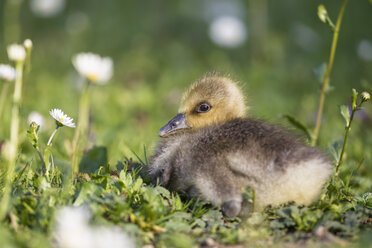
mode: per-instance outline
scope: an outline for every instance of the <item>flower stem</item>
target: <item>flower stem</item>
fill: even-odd
[[[38,154],[42,164],[41,173],[42,176],[45,172],[46,170],[45,162],[41,153],[39,149],[37,148],[36,150]]]
[[[0,97],[0,118],[4,117],[3,116],[3,112],[5,105],[5,101],[7,97],[9,88],[10,82],[6,82],[6,80],[3,85]]]
[[[79,110],[79,116],[76,130],[75,131],[72,147],[73,148],[72,161],[72,172],[74,173],[78,172],[79,168],[79,163],[83,154],[84,149],[87,141],[88,135],[89,118],[90,104],[90,82],[87,82],[84,88],[80,99]]]
[[[22,82],[23,68],[24,62],[19,60],[16,64],[16,76],[15,87],[13,97],[13,102],[11,116],[11,121],[10,140],[8,154],[8,167],[6,171],[5,182],[4,187],[3,196],[0,203],[0,220],[3,220],[6,216],[8,208],[10,198],[12,181],[16,165],[17,152],[18,148],[19,120],[19,111],[22,98]]]
[[[358,106],[353,104],[350,119],[346,128],[343,145],[339,158],[336,164],[336,168],[335,170],[337,175],[339,167],[340,167],[343,161],[343,158],[345,151],[348,138],[355,112],[360,109],[362,105],[366,100],[362,99]]]
[[[47,143],[47,146],[45,150],[44,151],[44,160],[45,160],[47,164],[46,165],[45,174],[49,182],[49,173],[51,162],[52,164],[52,168],[54,172],[54,164],[53,159],[50,148],[51,148],[52,141],[54,137],[57,132],[57,131],[60,126],[56,122],[56,127],[52,134],[51,135]],[[40,156],[41,158],[41,153]],[[51,161],[52,159],[52,163]]]
[[[354,117],[354,113],[356,112],[356,109],[353,109],[350,118],[350,120],[347,126],[346,125],[346,130],[344,138],[343,146],[338,160],[336,166],[336,173],[338,173],[339,168],[342,163],[345,150],[347,141],[348,139],[350,129],[352,121]]]
[[[51,135],[47,143],[47,146],[50,146],[53,139],[59,127],[58,124],[55,129]]]
[[[347,4],[348,0],[344,0],[339,13],[333,35],[333,39],[331,49],[328,65],[326,74],[323,80],[319,102],[316,121],[312,141],[312,146],[316,145],[319,133],[324,105],[326,90],[329,83],[331,71],[332,71],[335,54],[338,40],[339,32],[344,12],[345,8]]]

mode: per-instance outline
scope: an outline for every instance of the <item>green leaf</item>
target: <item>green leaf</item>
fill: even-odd
[[[167,222],[166,223],[164,227],[165,227],[167,231],[171,231],[182,232],[188,233],[191,229],[191,227],[187,222],[180,220],[179,220],[172,219]]]
[[[207,213],[203,215],[202,220],[206,222],[207,226],[207,228],[212,228],[217,225],[218,226],[223,225],[223,221],[222,214],[221,212],[217,210],[212,210],[212,209],[207,212]]]
[[[372,208],[372,193],[370,192],[366,192],[368,193],[365,193],[362,197],[364,204],[363,204],[365,207]]]
[[[170,197],[170,192],[166,189],[165,188],[160,186],[157,186],[154,188],[157,193],[161,194],[164,198],[169,199]]]
[[[39,189],[40,190],[44,190],[42,191],[46,190],[46,189],[51,187],[50,183],[48,183],[47,179],[44,177],[38,177],[36,181],[35,182],[35,187],[36,185]]]
[[[256,212],[255,212],[247,219],[246,223],[252,226],[256,226],[260,224],[264,223],[265,219],[265,217],[262,213]]]
[[[143,182],[142,178],[137,178],[133,184],[131,188],[131,191],[134,192],[140,191],[141,187],[143,183]]]
[[[174,194],[173,196],[172,194],[171,200],[170,198],[171,202],[172,208],[174,211],[183,210],[183,206],[184,206],[180,197],[178,194]]]
[[[91,201],[94,196],[100,196],[104,190],[103,189],[103,188],[95,184],[91,183],[84,183],[78,195],[78,196],[73,204],[74,206],[78,206]]]
[[[290,213],[290,215],[299,227],[299,229],[302,229],[303,228],[302,219],[301,213],[299,207],[297,206],[291,206],[289,207]]]
[[[38,149],[38,132],[40,127],[37,123],[33,122],[30,125],[28,130],[27,131],[27,137],[29,141],[35,149]]]
[[[283,115],[282,117],[286,118],[289,122],[291,124],[295,127],[303,132],[306,136],[308,140],[311,140],[311,136],[309,131],[307,127],[295,118],[293,116],[287,115]]]
[[[206,224],[202,219],[198,218],[199,219],[195,219],[195,220],[192,224],[191,226],[194,228],[196,227],[205,228]]]
[[[355,111],[356,109],[356,104],[358,93],[355,89],[352,89],[352,95],[353,93],[352,98],[352,110]]]
[[[345,105],[341,105],[343,106],[340,106],[340,112],[344,119],[345,119],[346,125],[347,126],[349,126],[350,122],[350,114],[349,107]]]
[[[177,232],[173,232],[162,235],[160,238],[160,240],[156,247],[171,247],[184,248],[195,247],[194,244],[194,242],[192,238],[185,234]]]
[[[343,138],[342,140],[338,140],[333,143],[328,148],[329,153],[331,154],[334,159],[334,161],[338,161],[343,143]]]
[[[314,209],[316,210],[312,210],[304,214],[303,218],[303,222],[305,227],[305,230],[310,230],[314,229],[316,225],[319,220],[323,215],[323,211],[319,209]]]
[[[172,215],[172,219],[179,220],[190,220],[192,216],[191,215],[190,213],[178,211],[176,213],[175,211]]]

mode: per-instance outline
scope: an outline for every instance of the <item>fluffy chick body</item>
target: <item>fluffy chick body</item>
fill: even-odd
[[[241,104],[243,97],[232,98],[224,93],[218,92],[223,96],[216,97],[214,101],[208,94],[202,94],[202,101],[192,94],[199,94],[195,91],[201,84],[205,88],[213,82],[223,82],[225,88],[227,81],[232,95],[241,93],[233,83],[225,78],[209,77],[203,82],[194,84],[186,94],[179,112],[186,113],[186,123],[189,115],[188,128],[183,128],[176,132],[170,131],[171,135],[160,141],[151,160],[150,167],[150,176],[172,191],[185,192],[192,196],[198,196],[216,206],[221,206],[224,214],[230,217],[236,216],[241,211],[242,197],[242,190],[248,187],[255,189],[257,202],[260,206],[275,205],[291,201],[306,205],[316,200],[320,193],[324,184],[332,173],[333,169],[326,156],[315,148],[306,146],[296,137],[280,127],[257,120],[242,117],[241,111],[245,108],[244,104],[239,105],[240,109],[231,117],[232,110],[228,111],[230,115],[220,116],[224,109],[223,100],[219,109],[208,117],[202,113],[195,113],[195,108],[202,103],[207,102],[211,105],[211,110],[216,110],[216,102],[225,96],[230,103],[236,100]],[[216,87],[220,92],[223,87]],[[232,104],[232,109],[236,105]],[[208,121],[200,120],[204,118]]]

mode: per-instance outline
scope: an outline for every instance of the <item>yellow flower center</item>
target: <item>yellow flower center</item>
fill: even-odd
[[[87,74],[86,77],[92,82],[96,82],[98,79],[97,75],[91,74]]]
[[[63,121],[63,119],[64,118],[60,117],[60,120]]]

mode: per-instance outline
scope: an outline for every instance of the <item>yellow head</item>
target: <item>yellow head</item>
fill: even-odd
[[[246,108],[244,98],[238,85],[230,79],[226,77],[215,75],[208,76],[208,75],[192,84],[188,90],[184,93],[178,113],[172,120],[159,131],[159,135],[163,137],[180,130],[191,129],[193,130],[205,127],[211,125],[228,121],[235,118],[243,117],[245,116]]]

